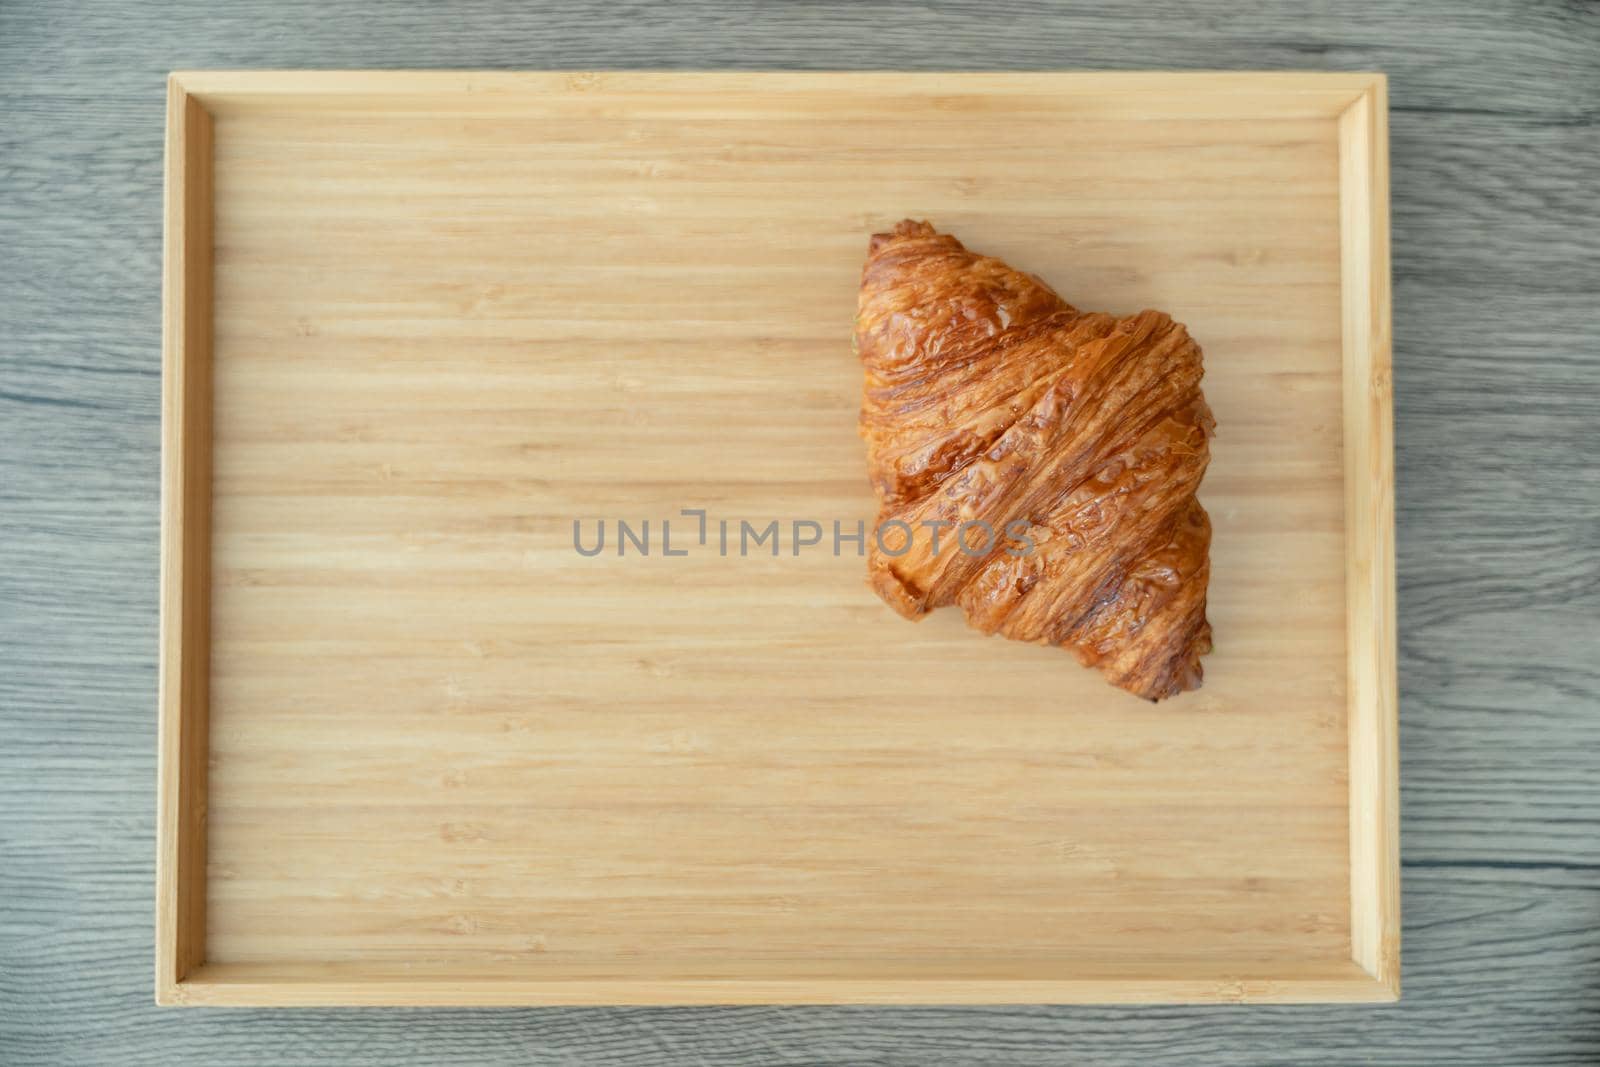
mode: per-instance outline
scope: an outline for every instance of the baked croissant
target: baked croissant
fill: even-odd
[[[959,603],[971,625],[986,633],[1067,648],[1115,685],[1153,702],[1199,686],[1212,632],[1206,616],[1210,519],[1195,495],[1208,463],[1213,417],[1201,393],[1202,353],[1183,326],[1157,310],[1122,318],[1074,309],[1043,282],[994,258],[977,255],[927,223],[908,220],[871,238],[861,283],[855,341],[865,374],[860,430],[867,444],[869,475],[880,505],[868,563],[870,585],[898,613],[913,620],[938,607]]]

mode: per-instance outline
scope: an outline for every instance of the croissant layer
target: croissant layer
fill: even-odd
[[[869,583],[883,600],[908,619],[957,603],[971,625],[986,633],[1067,648],[1115,685],[1155,701],[1199,686],[1212,635],[1206,613],[1211,524],[1195,495],[1208,463],[1213,418],[1201,392],[1202,353],[1183,326],[1157,310],[1122,318],[1077,310],[1039,279],[972,251],[927,223],[908,220],[871,238],[861,283],[855,340],[865,376],[860,428],[867,446],[869,476],[880,505],[868,560]]]

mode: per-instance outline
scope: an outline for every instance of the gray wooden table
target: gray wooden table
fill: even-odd
[[[0,1064],[332,1063],[863,1064],[1600,1064],[1600,5],[1574,0],[1516,5],[1427,1],[1289,6],[1262,2],[1150,3],[1115,14],[1100,4],[907,0],[771,4],[543,2],[520,5],[250,0],[236,4],[0,0]],[[1403,775],[1404,1001],[1385,1008],[620,1009],[476,1011],[170,1011],[151,1003],[163,75],[173,67],[1379,69],[1391,75]]]

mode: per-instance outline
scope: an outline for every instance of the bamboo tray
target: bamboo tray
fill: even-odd
[[[1384,1001],[1398,996],[1397,778],[1385,82],[1360,74],[561,74],[260,72],[174,74],[168,119],[157,1000],[195,1005],[912,1002]],[[952,610],[912,626],[874,600],[850,542],[792,554],[790,523],[870,520],[849,333],[867,235],[909,214],[1041,275],[1079,307],[1170,310],[1202,342],[1219,435],[1201,495],[1215,522],[1211,611],[1217,640],[1202,691],[1153,707],[1117,692],[1062,652],[977,637]],[[723,555],[697,543],[685,508],[717,520],[781,521],[782,554]],[[574,552],[572,524],[653,524],[651,555]]]

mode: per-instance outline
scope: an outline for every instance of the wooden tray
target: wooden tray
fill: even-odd
[[[1381,75],[259,73],[174,74],[169,93],[157,1000],[184,1004],[568,1004],[721,1002],[1382,1001],[1398,995],[1397,779],[1385,86]],[[1211,615],[1217,635],[1203,690],[1154,707],[1117,692],[1062,652],[978,637],[951,610],[912,626],[873,598],[851,544],[791,553],[790,522],[870,519],[850,325],[867,234],[909,214],[1043,276],[1080,307],[1170,310],[1202,342],[1219,433],[1202,496],[1215,521]],[[650,556],[575,553],[572,523],[652,520]],[[782,554],[719,555],[717,519],[782,522]],[[685,507],[708,511],[711,548],[697,544]],[[660,521],[673,518],[674,553],[661,554]]]

